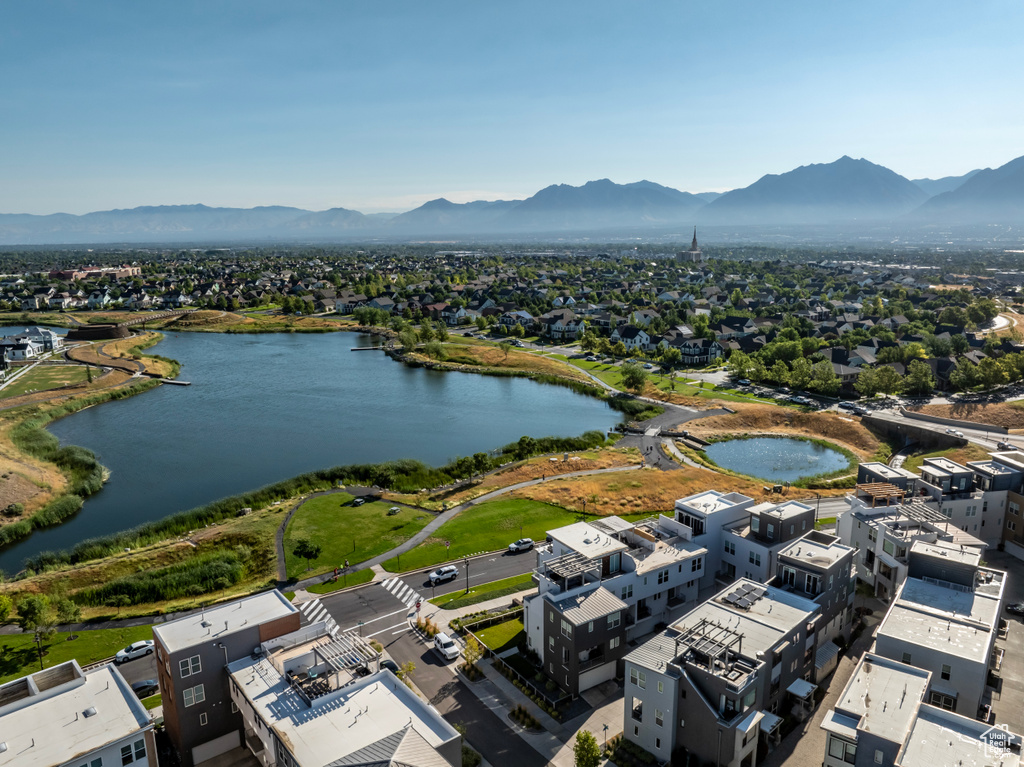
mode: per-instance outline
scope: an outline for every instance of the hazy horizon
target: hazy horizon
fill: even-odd
[[[1007,1],[943,7],[915,0],[893,6],[876,0],[851,7],[804,3],[783,5],[628,5],[602,0],[584,4],[337,3],[183,2],[164,7],[120,1],[85,3],[44,1],[0,6],[0,73],[4,77],[0,213],[73,214],[146,205],[205,204],[215,208],[284,205],[318,211],[341,206],[367,213],[404,211],[441,196],[454,202],[526,198],[552,183],[579,185],[600,177],[623,183],[644,179],[692,193],[743,188],[765,175],[848,156],[865,158],[909,178],[938,178],[1002,164],[1020,155],[1024,108],[1016,98],[1024,6]]]

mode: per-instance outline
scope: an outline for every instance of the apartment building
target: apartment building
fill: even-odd
[[[156,767],[157,761],[152,722],[148,713],[115,666],[108,664],[84,673],[77,661],[73,660],[0,685],[0,767],[111,767],[129,765],[136,767]]]
[[[926,543],[918,541],[912,545],[909,556],[908,575],[899,588],[893,602],[877,630],[873,651],[880,656],[933,671],[926,703],[973,717],[982,704],[989,669],[992,664],[1006,582],[1006,573],[980,566],[980,555],[975,551],[945,543]]]
[[[688,540],[689,529],[669,517],[661,516],[632,524],[616,517],[575,524],[549,531],[550,546],[538,548],[538,566],[533,573],[538,592],[524,599],[524,623],[529,647],[537,653],[548,676],[573,696],[618,675],[628,642],[652,631],[657,623],[666,623],[697,599],[707,551]]]
[[[712,490],[679,499],[675,502],[674,516],[677,522],[689,528],[691,541],[704,547],[707,551],[704,573],[700,584],[701,588],[713,586],[716,576],[723,571],[724,529],[744,524],[749,524],[750,510],[755,504],[754,499],[738,493],[723,493]],[[735,569],[736,561],[735,556],[728,561]]]
[[[909,550],[915,542],[932,543],[946,543],[980,552],[987,548],[987,543],[957,527],[940,511],[936,503],[913,499],[908,502],[879,506],[869,505],[864,497],[847,496],[848,510],[841,514],[837,522],[837,533],[842,543],[857,550],[854,559],[855,575],[863,582],[873,587],[875,596],[890,601],[907,575]]]
[[[758,742],[778,743],[783,715],[792,714],[801,720],[809,716],[816,686],[807,680],[813,674],[816,628],[822,610],[818,604],[805,597],[743,577],[625,656],[624,736],[666,762],[683,749],[701,762],[733,767],[756,767]]]
[[[777,553],[790,542],[815,529],[815,512],[813,507],[796,501],[787,501],[782,503],[762,503],[748,507],[746,518],[724,526],[721,531],[722,545],[720,574],[729,580],[738,577],[744,577],[763,582],[769,581],[776,573]]]
[[[932,681],[932,672],[868,652],[860,661],[834,708],[827,713],[820,726],[827,734],[822,767],[938,767],[945,765],[1000,765],[1004,767],[1020,767],[1021,737],[1003,729],[926,704],[924,700]]]
[[[225,667],[258,651],[262,643],[300,628],[300,613],[278,590],[258,594],[153,627],[159,680],[166,730],[181,758],[183,767],[189,767],[240,746],[243,726],[242,717],[232,703]]]
[[[332,636],[322,623],[262,643],[256,652],[229,663],[226,672],[230,685],[230,701],[241,719],[245,745],[263,767],[325,767],[339,765],[434,767],[461,765],[461,736],[438,712],[386,669],[365,674],[368,664],[375,665],[376,653],[362,637],[348,633]]]

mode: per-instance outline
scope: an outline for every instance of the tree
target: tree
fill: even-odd
[[[812,388],[816,391],[827,396],[834,396],[838,394],[841,383],[833,368],[832,363],[824,360],[815,364],[812,369]]]
[[[970,343],[964,334],[957,334],[950,337],[951,351],[956,354],[965,354],[970,348]]]
[[[309,539],[302,538],[297,541],[292,553],[297,557],[302,558],[307,560],[307,571],[311,569],[311,561],[319,558],[322,552],[322,548],[319,544],[311,542]]]
[[[81,621],[82,613],[80,606],[69,598],[63,597],[56,602],[56,611],[58,622],[68,625],[69,639],[73,638],[71,624],[77,623]]]
[[[13,601],[7,594],[0,594],[0,624],[4,623],[9,617],[13,609]]]
[[[662,353],[662,360],[664,365],[668,367],[674,367],[680,363],[682,358],[681,351],[675,347],[670,346]]]
[[[809,360],[805,358],[799,358],[793,362],[790,374],[790,386],[794,389],[800,391],[805,390],[809,387],[812,377],[812,366]]]
[[[784,386],[788,384],[789,378],[789,369],[785,362],[781,360],[777,360],[768,372],[769,379],[778,386]]]
[[[398,337],[404,351],[412,351],[415,347],[417,343],[417,336],[416,332],[410,329],[405,329],[400,332]]]
[[[513,347],[511,343],[507,341],[503,341],[499,343],[499,347],[504,354],[504,358],[507,359],[509,353]]]
[[[472,633],[468,633],[466,638],[464,651],[463,653],[467,666],[473,666],[482,657],[483,649]]]
[[[620,366],[620,370],[623,385],[632,392],[638,394],[642,391],[647,381],[648,375],[646,370],[639,365],[627,362]]]
[[[439,341],[430,341],[424,344],[424,352],[430,357],[437,360],[442,360],[446,358],[446,354],[442,345]]]
[[[435,330],[435,335],[438,341],[446,341],[449,337],[449,333],[447,328],[444,323],[439,323]]]
[[[874,397],[878,392],[877,370],[870,368],[863,368],[860,373],[854,385],[855,390],[863,397]]]
[[[978,385],[979,379],[977,368],[972,362],[965,358],[960,358],[957,363],[954,369],[950,371],[949,378],[950,384],[956,389],[963,391],[970,389]]]
[[[1007,383],[1009,379],[1008,375],[1000,365],[998,361],[990,357],[986,357],[979,362],[978,371],[978,377],[983,387],[989,389]]]
[[[512,333],[513,337],[522,339],[521,338],[525,337],[525,329],[522,325],[517,323],[513,328]]]
[[[750,375],[753,361],[749,355],[741,351],[735,350],[730,356],[728,362],[728,366],[732,375],[737,378],[750,378]]]
[[[48,598],[42,595],[34,594],[20,598],[17,603],[18,623],[24,631],[31,632],[40,626],[46,625],[49,621],[50,606]]]
[[[931,393],[935,386],[935,380],[930,366],[926,363],[920,360],[914,360],[909,364],[906,377],[904,383],[904,390],[907,394],[914,395],[926,395]]]
[[[893,367],[883,366],[876,369],[876,376],[878,391],[884,394],[890,395],[898,393],[902,389],[903,382],[900,376]]]
[[[106,600],[105,605],[111,607],[115,607],[117,611],[118,616],[121,608],[132,605],[131,598],[125,594],[115,594]]]
[[[573,749],[574,753],[574,763],[575,767],[598,767],[601,760],[601,753],[596,739],[593,734],[586,730],[581,730],[577,734]]]

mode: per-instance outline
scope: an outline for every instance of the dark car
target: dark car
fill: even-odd
[[[380,668],[389,670],[393,673],[397,675],[399,672],[399,668],[397,664],[393,661],[389,659],[385,659],[380,662]]]
[[[1006,611],[1019,616],[1024,616],[1024,602],[1021,603],[1009,604],[1006,607]]]
[[[159,693],[159,687],[158,682],[154,679],[148,679],[139,681],[132,683],[131,688],[138,698],[146,698]]]

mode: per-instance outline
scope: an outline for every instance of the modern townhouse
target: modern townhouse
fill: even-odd
[[[156,767],[157,761],[152,720],[147,711],[116,667],[109,664],[84,672],[75,659],[0,685],[0,767],[112,767],[119,766]]]
[[[973,717],[983,702],[989,670],[997,661],[994,651],[1006,583],[1006,572],[980,566],[980,555],[974,551],[918,541],[911,545],[908,574],[877,630],[874,650],[876,654],[934,672],[928,688],[927,703]]]
[[[755,504],[754,499],[738,493],[722,493],[714,489],[676,500],[674,507],[675,521],[689,529],[690,540],[707,550],[704,574],[700,584],[701,588],[713,586],[717,575],[723,571],[723,557],[726,552],[724,544],[725,529],[745,522],[749,524],[750,510]]]
[[[781,503],[766,502],[749,506],[745,516],[730,524],[724,525],[720,533],[722,542],[720,573],[728,579],[740,576],[763,582],[769,581],[776,574],[776,559],[778,551],[788,543],[815,529],[815,508],[796,501],[788,501]]]
[[[808,680],[813,673],[816,627],[821,607],[805,597],[743,577],[628,654],[625,659],[624,736],[664,762],[685,752],[702,764],[756,767],[759,743],[772,746],[779,742],[782,716],[791,714],[802,720],[809,716],[816,686]]]
[[[262,643],[295,631],[300,628],[300,613],[278,590],[258,594],[162,624],[154,626],[157,673],[161,692],[166,731],[181,758],[183,767],[190,767],[242,745],[243,722],[236,706],[232,704],[226,665],[258,652]]]
[[[538,566],[533,575],[539,591],[524,599],[524,623],[529,647],[537,653],[548,676],[573,696],[618,675],[628,642],[653,630],[658,623],[666,623],[697,599],[700,580],[704,574],[706,549],[689,541],[687,529],[670,518],[663,516],[632,524],[616,517],[579,523],[549,531],[550,545],[538,550]]]
[[[822,767],[938,767],[946,765],[1000,765],[1004,767],[1020,767],[1021,735],[925,703],[926,693],[932,683],[933,672],[898,662],[870,652],[862,657],[834,707],[826,713],[821,725],[826,734]]]

